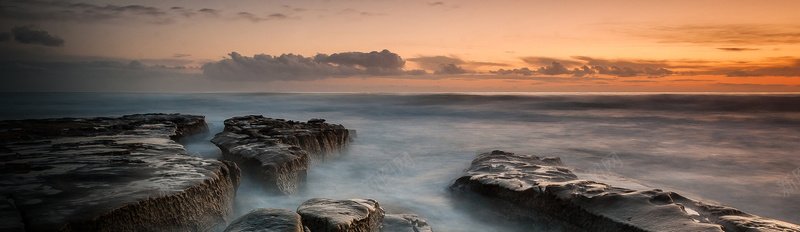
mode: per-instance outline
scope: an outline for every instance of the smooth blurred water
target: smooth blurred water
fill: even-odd
[[[241,186],[236,202],[237,214],[264,207],[295,209],[302,202],[315,196],[341,199],[362,197],[375,199],[390,211],[411,211],[427,219],[436,231],[524,231],[506,222],[486,219],[472,214],[446,192],[446,187],[480,153],[498,149],[519,153],[560,156],[566,165],[587,171],[613,153],[620,163],[605,171],[617,178],[624,176],[628,182],[678,192],[688,196],[732,206],[765,217],[800,223],[800,189],[780,187],[778,183],[800,167],[800,95],[740,94],[485,94],[275,94],[271,93],[215,94],[8,93],[0,95],[0,119],[114,116],[150,112],[206,115],[212,132],[183,139],[189,155],[220,158],[219,150],[207,141],[217,132],[222,131],[222,120],[235,116],[252,114],[303,121],[313,118],[321,118],[357,131],[358,136],[347,152],[333,161],[316,164],[310,168],[308,188],[293,196],[267,196],[246,182]]]

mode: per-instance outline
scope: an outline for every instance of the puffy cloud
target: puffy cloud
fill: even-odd
[[[56,47],[64,45],[64,40],[56,36],[52,35],[46,31],[33,29],[32,27],[28,26],[17,26],[19,27],[14,27],[11,31],[16,42],[26,44],[38,44],[48,46],[52,46]]]
[[[643,74],[653,77],[661,77],[676,74],[676,72],[670,70],[662,67],[657,67],[657,62],[638,63],[627,61],[613,61],[583,57],[573,57],[579,60],[584,60],[589,65],[584,65],[580,62],[566,60],[567,63],[582,65],[571,69],[559,61],[559,59],[548,58],[544,57],[526,57],[526,63],[532,64],[539,63],[543,61],[550,61],[549,65],[543,66],[533,70],[527,68],[515,69],[500,69],[496,71],[490,71],[490,73],[504,75],[523,75],[527,76],[534,75],[561,75],[570,74],[575,77],[583,77],[598,74],[610,75],[620,77],[631,77]],[[627,66],[618,66],[612,64],[625,64],[633,66],[643,67],[643,69],[637,69]]]
[[[456,64],[452,63],[448,64],[440,64],[438,69],[433,73],[438,74],[457,74],[474,73],[474,71],[468,70],[463,69],[461,66],[457,66]]]
[[[536,74],[536,71],[530,69],[526,67],[522,67],[524,68],[516,69],[510,69],[508,70],[504,69],[500,69],[496,71],[490,71],[490,73],[492,73],[502,75],[523,75],[527,76]]]
[[[616,76],[621,77],[631,77],[636,76],[641,73],[642,73],[642,71],[636,70],[630,67],[626,67],[610,66],[611,67],[603,66],[593,66],[592,68],[598,71],[599,74],[603,74]]]
[[[555,75],[565,74],[569,74],[573,73],[562,64],[556,61],[553,61],[551,65],[551,66],[540,67],[537,71],[537,73],[545,75]]]
[[[593,75],[597,73],[596,71],[585,65],[583,65],[583,66],[579,68],[575,68],[572,70],[572,74],[577,77],[581,77],[589,75]]]
[[[301,55],[287,54],[276,56],[261,54],[250,57],[243,56],[235,52],[230,53],[230,59],[225,59],[215,62],[205,64],[201,68],[206,76],[219,79],[236,80],[266,81],[285,80],[313,80],[334,77],[364,76],[369,75],[378,76],[412,74],[420,74],[419,70],[408,73],[402,70],[405,61],[398,55],[387,50],[379,52],[375,51],[367,53],[357,52],[335,53],[330,55],[319,54],[314,57],[305,57]]]
[[[374,68],[386,70],[399,70],[405,65],[405,61],[400,56],[385,49],[380,52],[374,51],[368,53],[358,52],[335,53],[330,55],[323,54],[319,54],[314,57],[314,61],[322,63],[330,63],[338,65],[353,66],[359,66],[367,68],[367,69]]]

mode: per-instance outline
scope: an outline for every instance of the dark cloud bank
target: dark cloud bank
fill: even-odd
[[[208,8],[194,9],[177,6],[162,9],[157,7],[136,4],[130,5],[97,4],[77,2],[57,1],[37,1],[0,1],[0,18],[7,21],[42,22],[48,21],[94,23],[123,23],[131,22],[155,24],[171,24],[181,19],[202,17],[215,18],[241,19],[256,22],[289,18],[286,14],[277,12],[263,16],[247,12],[230,13],[226,14],[221,10]]]
[[[398,55],[387,50],[378,51],[373,51],[368,53],[356,52],[335,53],[330,55],[324,54],[318,54],[313,57],[291,54],[284,54],[277,56],[258,54],[251,57],[243,56],[235,52],[229,54],[230,58],[206,64],[201,67],[205,75],[212,78],[230,80],[267,81],[281,80],[285,81],[292,80],[313,80],[334,77],[369,76],[386,76],[416,74],[423,74],[424,70],[403,71],[405,61]]]

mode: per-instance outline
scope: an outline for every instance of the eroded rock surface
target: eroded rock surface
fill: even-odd
[[[485,197],[491,201],[500,201],[512,209],[502,212],[513,218],[539,217],[531,221],[541,221],[541,218],[562,223],[568,228],[590,231],[780,231],[800,231],[799,226],[781,221],[763,218],[745,213],[730,207],[707,204],[683,197],[673,192],[664,192],[658,189],[642,191],[615,187],[602,183],[580,179],[568,168],[563,166],[559,158],[551,157],[544,158],[530,155],[521,155],[500,151],[492,151],[478,156],[459,178],[454,181],[448,188],[454,192],[463,194],[476,193]]]
[[[323,119],[313,119],[306,122],[289,121],[281,119],[266,118],[262,116],[243,116],[224,120],[225,127],[223,132],[217,134],[211,141],[220,148],[226,160],[235,161],[252,179],[261,180],[264,189],[268,192],[286,194],[293,194],[306,179],[309,163],[313,160],[324,160],[341,152],[350,143],[349,131],[340,125],[329,124]]]
[[[250,231],[254,232],[258,231],[269,232],[304,232],[304,227],[303,227],[300,215],[293,211],[284,209],[263,208],[254,210],[238,218],[228,225],[224,232],[241,232]]]
[[[2,208],[5,216],[7,208],[17,210],[27,231],[208,231],[227,221],[232,214],[232,204],[240,179],[240,171],[235,163],[187,156],[185,149],[173,139],[208,130],[203,116],[171,114],[124,115],[118,118],[74,118],[4,121],[0,122],[0,160],[3,164],[0,193],[14,203]]]
[[[370,199],[361,199],[335,200],[323,198],[314,198],[305,202],[298,207],[297,212],[302,218],[303,225],[307,227],[313,232],[376,232],[380,230],[384,216],[384,211],[379,205],[377,201]]]
[[[414,214],[386,214],[383,220],[381,230],[383,232],[432,232],[432,228],[428,225],[426,221]]]

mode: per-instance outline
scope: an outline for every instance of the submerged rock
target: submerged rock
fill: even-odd
[[[342,151],[350,143],[349,131],[340,125],[329,124],[323,119],[312,119],[305,123],[280,119],[266,118],[262,116],[243,116],[224,120],[225,127],[223,132],[217,134],[211,141],[221,149],[225,159],[238,163],[245,173],[255,179],[260,180],[264,189],[268,192],[286,194],[293,194],[306,179],[308,166],[312,159],[319,160],[324,160]]]
[[[300,215],[293,211],[284,209],[263,208],[254,210],[238,218],[228,225],[224,232],[264,231],[263,232],[305,232]]]
[[[426,221],[414,214],[386,214],[383,220],[382,225],[381,231],[384,232],[432,232],[432,228],[428,225]]]
[[[569,168],[562,166],[559,158],[545,158],[529,155],[521,155],[500,151],[480,154],[466,171],[448,187],[451,191],[465,195],[473,193],[483,196],[489,201],[496,201],[510,209],[500,210],[509,217],[534,221],[554,221],[562,224],[567,228],[590,231],[784,231],[800,231],[800,226],[776,220],[767,219],[745,213],[730,207],[707,204],[683,197],[673,192],[664,192],[658,189],[642,191],[615,187],[602,183],[579,179]]]
[[[384,211],[379,205],[377,201],[370,199],[361,199],[335,200],[323,198],[313,198],[303,203],[298,207],[297,212],[302,218],[303,225],[307,227],[313,232],[375,232],[379,231],[384,219]]]
[[[150,231],[154,230],[173,231],[209,231],[226,222],[232,214],[232,204],[240,179],[240,173],[236,163],[187,156],[185,149],[173,139],[208,130],[203,116],[171,114],[124,115],[118,118],[74,118],[4,121],[0,122],[0,160],[3,164],[2,173],[4,177],[0,182],[0,193],[14,203],[0,208],[3,215],[20,215],[26,231]],[[2,225],[13,219],[4,217]]]

